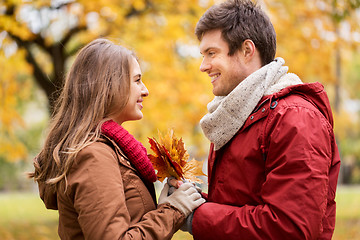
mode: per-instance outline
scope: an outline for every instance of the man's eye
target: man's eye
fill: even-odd
[[[210,57],[215,55],[215,52],[209,52],[209,55]]]

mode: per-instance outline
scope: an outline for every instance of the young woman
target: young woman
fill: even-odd
[[[120,125],[126,121],[142,119],[143,100],[149,94],[141,78],[141,71],[135,55],[127,49],[104,39],[98,39],[85,46],[79,53],[69,72],[50,125],[50,129],[43,148],[34,161],[35,171],[30,175],[38,182],[41,198],[48,209],[57,209],[59,213],[59,223],[58,232],[61,239],[169,239],[182,225],[189,214],[205,201],[191,183],[185,183],[168,197],[169,186],[166,184],[159,198],[158,207],[153,184],[156,180],[155,172],[147,156],[146,148]]]

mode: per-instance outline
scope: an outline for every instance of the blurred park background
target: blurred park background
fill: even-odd
[[[54,103],[63,84],[64,77],[78,50],[93,39],[104,37],[135,50],[140,60],[144,81],[151,94],[144,101],[144,119],[124,126],[148,147],[147,137],[157,136],[158,131],[165,132],[172,127],[177,137],[182,137],[191,156],[199,160],[206,160],[209,143],[202,134],[198,122],[206,112],[206,104],[212,100],[211,84],[206,74],[199,72],[201,58],[194,30],[197,21],[207,8],[220,1],[202,0],[39,0],[0,0],[0,239],[57,239],[57,212],[46,210],[37,194],[36,184],[26,178],[25,172],[33,171],[32,161],[41,147]],[[297,73],[304,82],[321,82],[328,93],[333,110],[337,141],[341,154],[342,163],[336,200],[338,204],[336,229],[333,239],[360,239],[360,114],[360,0],[257,0],[258,4],[269,14],[277,33],[277,56],[283,57],[291,72]],[[192,239],[189,235],[179,231],[173,239]]]

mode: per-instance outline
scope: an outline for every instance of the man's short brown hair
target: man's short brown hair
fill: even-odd
[[[230,56],[234,54],[241,46],[246,39],[249,39],[253,41],[260,54],[262,65],[265,65],[274,60],[276,51],[276,34],[273,26],[267,15],[256,4],[249,0],[229,0],[218,5],[215,5],[208,9],[200,19],[197,24],[195,31],[197,37],[200,41],[204,34],[208,31],[217,29],[221,30],[223,39],[228,43]]]

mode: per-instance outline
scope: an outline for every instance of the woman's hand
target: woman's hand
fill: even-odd
[[[174,188],[175,190],[170,196],[168,195],[170,186],[167,182],[164,186],[164,187],[161,192],[159,198],[159,205],[161,204],[168,203],[182,212],[185,216],[186,217],[195,209],[205,202],[205,200],[201,195],[196,189],[192,183],[186,182],[188,183],[184,183],[177,189]]]

